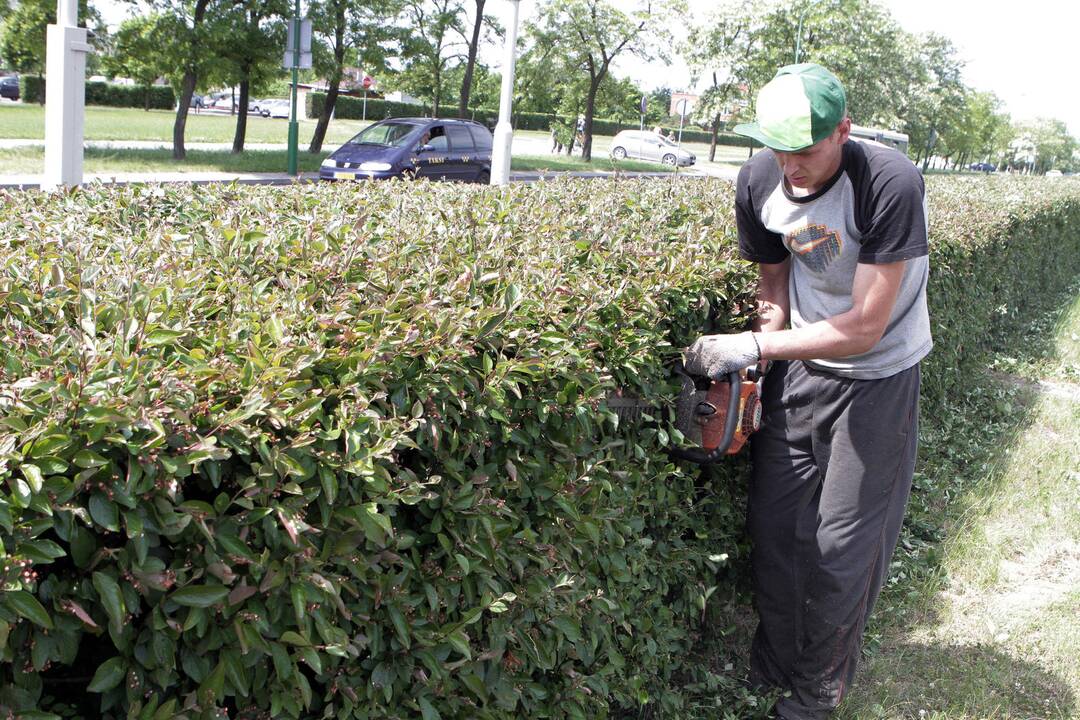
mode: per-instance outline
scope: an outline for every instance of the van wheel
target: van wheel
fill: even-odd
[[[671,153],[664,155],[662,160],[663,164],[671,166],[676,166],[676,156]]]
[[[612,155],[615,159],[620,160],[625,159],[627,154],[625,149],[622,147],[615,147],[612,151]]]
[[[490,173],[485,170],[481,171],[477,178],[476,182],[479,184],[486,185],[490,184]]]

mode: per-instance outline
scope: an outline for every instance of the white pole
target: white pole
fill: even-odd
[[[508,183],[511,161],[511,152],[513,137],[513,129],[511,123],[512,103],[516,55],[516,44],[519,15],[520,0],[509,0],[512,6],[511,21],[507,27],[502,79],[499,119],[495,129],[492,156],[492,167],[490,185],[504,185]]]
[[[43,190],[77,186],[82,183],[86,53],[93,49],[87,43],[87,29],[77,27],[77,0],[57,0],[57,24],[47,27],[45,135],[45,163],[41,186]]]

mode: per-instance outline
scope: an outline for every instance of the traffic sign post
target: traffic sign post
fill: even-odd
[[[288,173],[294,176],[298,174],[298,120],[297,111],[298,89],[298,71],[300,67],[311,68],[311,20],[300,20],[300,0],[295,0],[294,16],[290,21],[284,67],[291,68],[292,76],[290,121],[288,132]]]
[[[362,83],[364,90],[362,118],[366,122],[366,108],[369,89],[373,87],[374,83],[374,79],[372,77],[365,74]]]
[[[680,117],[680,123],[677,144],[677,148],[681,149],[681,140],[686,118],[689,112],[689,103],[687,98],[681,98],[676,104],[676,110]],[[674,178],[677,180],[679,166],[678,159],[676,157]]]
[[[640,111],[640,123],[639,130],[643,131],[644,125],[644,121],[647,110],[647,96],[643,94],[641,98],[639,107]]]

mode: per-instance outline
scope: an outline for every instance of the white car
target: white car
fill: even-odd
[[[264,117],[277,118],[290,118],[291,104],[290,100],[280,99],[271,99],[265,100],[259,103],[259,111]],[[298,112],[303,111],[298,106]]]
[[[626,130],[618,133],[613,139],[611,149],[611,156],[617,160],[631,158],[661,162],[667,165],[685,167],[694,165],[696,161],[695,155],[679,147],[672,141],[652,131],[640,131]]]

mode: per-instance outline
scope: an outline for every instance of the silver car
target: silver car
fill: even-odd
[[[611,153],[612,157],[619,160],[629,157],[644,160],[661,162],[667,165],[685,167],[694,165],[696,161],[695,155],[677,146],[676,143],[652,131],[640,131],[626,130],[618,133],[613,139]]]

